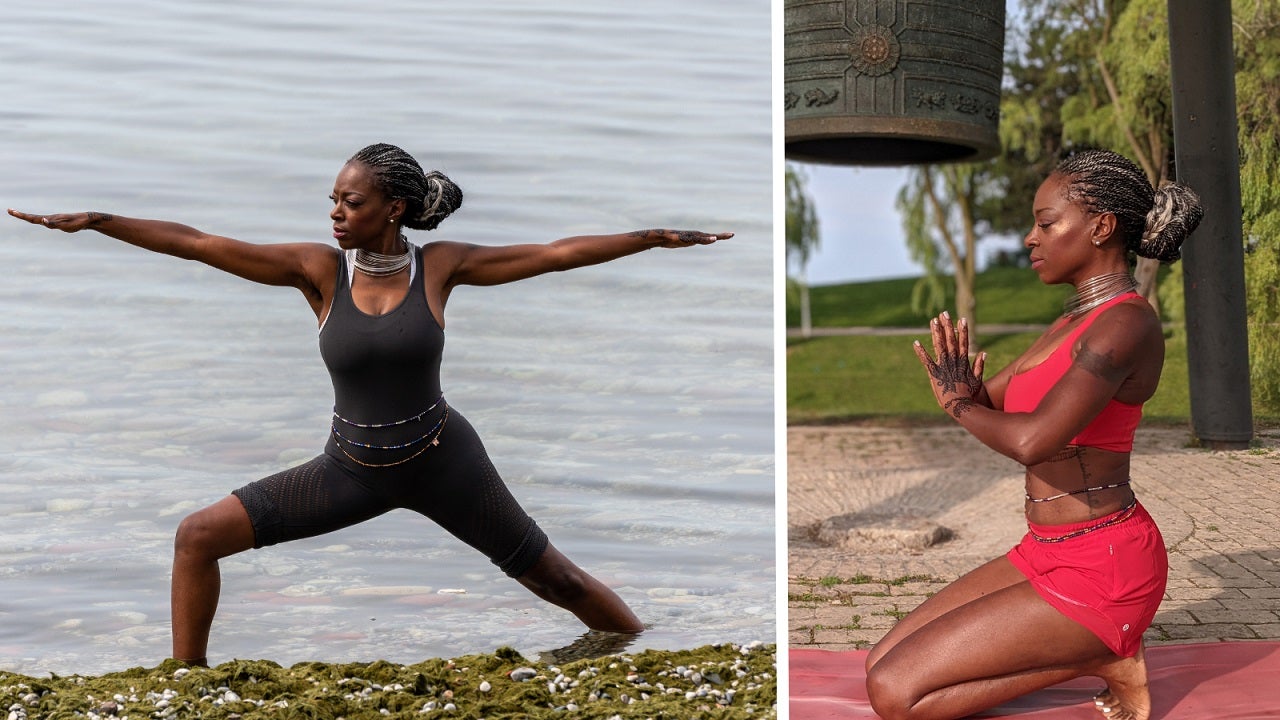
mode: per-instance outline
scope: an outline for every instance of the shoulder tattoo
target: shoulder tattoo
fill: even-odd
[[[1076,355],[1073,362],[1094,376],[1109,382],[1117,382],[1123,380],[1127,374],[1127,369],[1117,365],[1111,352],[1099,353],[1092,350],[1085,341],[1081,341],[1081,346]]]

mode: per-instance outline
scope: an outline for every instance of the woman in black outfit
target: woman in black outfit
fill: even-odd
[[[206,664],[208,638],[220,591],[219,559],[242,551],[333,531],[401,507],[421,512],[476,549],[538,596],[572,612],[591,629],[621,633],[639,633],[644,625],[618,596],[559,552],[511,495],[490,462],[474,429],[444,400],[439,379],[446,302],[457,285],[495,285],[608,261],[655,247],[680,248],[729,238],[733,234],[653,229],[620,234],[569,237],[547,244],[484,246],[438,240],[417,248],[406,240],[401,229],[431,230],[462,204],[462,191],[441,172],[425,172],[407,152],[389,144],[366,146],[345,164],[334,183],[331,216],[337,248],[324,243],[251,244],[166,221],[132,219],[99,212],[41,215],[8,210],[14,217],[69,233],[89,228],[145,249],[199,261],[258,283],[299,288],[320,322],[320,349],[336,390],[333,421],[325,451],[311,461],[235,490],[231,495],[184,518],[176,533],[171,593],[173,657],[194,664]]]

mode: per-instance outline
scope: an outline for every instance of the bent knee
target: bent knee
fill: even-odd
[[[225,512],[220,512],[216,504],[195,512],[187,516],[180,522],[175,534],[174,546],[175,554],[191,554],[216,559],[253,547],[253,531],[247,520]]]
[[[879,717],[885,720],[906,720],[911,717],[911,710],[918,699],[911,696],[904,677],[899,673],[885,672],[880,665],[869,667],[866,678],[866,688],[869,702]]]
[[[175,534],[174,547],[177,552],[192,552],[203,554],[212,547],[217,536],[215,524],[211,522],[206,511],[202,510],[188,515],[179,524]]]

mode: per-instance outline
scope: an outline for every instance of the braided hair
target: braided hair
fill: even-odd
[[[1177,183],[1166,183],[1154,190],[1145,174],[1129,159],[1117,153],[1104,150],[1088,150],[1071,154],[1059,163],[1054,172],[1067,179],[1067,200],[1080,203],[1091,212],[1113,214],[1117,221],[1117,234],[1126,249],[1142,257],[1152,258],[1164,263],[1170,263],[1180,259],[1180,245],[1198,225],[1204,214],[1198,195],[1187,186]]]
[[[370,169],[379,188],[389,199],[404,199],[407,208],[401,219],[403,226],[417,230],[431,230],[436,228],[444,219],[461,206],[463,197],[461,189],[444,174],[438,171],[424,172],[420,164],[409,154],[397,146],[379,142],[363,148],[350,158],[348,162],[357,162]]]

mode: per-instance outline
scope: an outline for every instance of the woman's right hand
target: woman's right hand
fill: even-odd
[[[47,215],[39,215],[22,212],[11,208],[7,212],[14,217],[35,224],[69,233],[73,233],[90,227],[105,220],[109,220],[113,217],[108,214],[97,212],[70,213]]]
[[[944,312],[930,323],[935,360],[918,340],[914,344],[915,353],[933,381],[932,388],[939,406],[951,413],[957,419],[975,405],[984,392],[982,376],[985,366],[986,353],[981,353],[972,362],[969,357],[969,327],[964,317],[954,326],[948,313]]]

